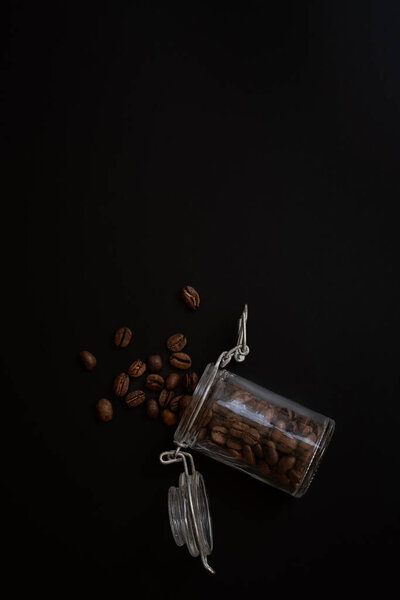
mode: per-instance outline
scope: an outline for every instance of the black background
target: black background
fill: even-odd
[[[398,276],[395,259],[398,233],[400,100],[400,10],[396,2],[247,2],[235,10],[231,3],[137,3],[8,2],[2,21],[2,123],[6,154],[2,179],[3,379],[1,430],[4,574],[16,587],[24,582],[42,593],[99,588],[139,597],[250,597],[256,594],[328,596],[350,590],[361,594],[375,587],[383,593],[395,574],[398,545]],[[114,375],[139,356],[163,349],[168,334],[184,331],[197,372],[236,340],[236,322],[245,301],[249,304],[248,336],[251,353],[244,364],[231,367],[239,374],[336,419],[336,435],[305,498],[294,499],[198,454],[195,458],[208,486],[215,531],[215,549],[209,561],[218,572],[214,578],[171,539],[167,514],[167,487],[177,482],[179,467],[159,465],[158,452],[171,447],[172,431],[114,400],[115,420],[105,425],[97,422],[92,409],[97,398],[109,395]],[[180,303],[179,290],[186,283],[198,288],[201,298],[201,310],[193,314]],[[113,348],[112,332],[122,324],[132,327],[135,339],[126,351]],[[93,350],[99,367],[91,374],[81,371],[75,357],[81,348]]]

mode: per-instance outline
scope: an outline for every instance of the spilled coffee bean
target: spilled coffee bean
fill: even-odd
[[[141,390],[136,390],[129,393],[125,396],[125,402],[128,407],[133,408],[138,406],[144,403],[146,398],[145,393]]]
[[[91,371],[96,367],[97,361],[95,356],[90,352],[86,350],[82,350],[79,354],[79,359],[82,365],[87,371]]]
[[[115,333],[114,338],[114,342],[117,347],[119,347],[124,348],[128,346],[132,338],[132,331],[127,327],[120,327]]]
[[[192,361],[189,355],[185,353],[181,352],[176,352],[178,353],[173,353],[170,357],[170,364],[174,367],[182,370],[190,368],[192,364]]]
[[[184,286],[186,287],[182,288],[181,295],[184,302],[190,309],[195,310],[199,307],[200,303],[200,298],[198,293],[193,287],[189,286]]]

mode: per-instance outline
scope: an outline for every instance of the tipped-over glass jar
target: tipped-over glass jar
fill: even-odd
[[[175,441],[178,445],[190,447],[267,483],[296,497],[301,497],[307,490],[334,431],[334,421],[223,369],[217,370],[211,362],[205,370],[175,433]]]

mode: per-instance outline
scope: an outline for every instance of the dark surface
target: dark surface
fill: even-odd
[[[376,587],[384,595],[396,572],[398,545],[398,291],[396,256],[398,234],[400,99],[400,11],[395,2],[337,2],[285,3],[248,2],[240,8],[188,3],[186,10],[129,3],[110,3],[107,10],[96,4],[10,2],[2,23],[2,120],[6,154],[2,181],[3,307],[1,428],[4,576],[16,586],[28,580],[32,590],[57,595],[67,588],[93,593],[99,588],[130,597],[250,597],[329,596],[350,591],[359,596]],[[130,410],[114,399],[115,421],[96,423],[93,406],[99,397],[110,396],[114,376],[137,358],[163,350],[167,336],[181,330],[188,338],[187,350],[198,373],[236,340],[236,322],[245,301],[249,304],[248,336],[251,352],[245,364],[233,367],[239,374],[334,418],[338,429],[309,492],[299,501],[198,454],[195,462],[207,481],[215,529],[214,578],[171,539],[167,515],[167,488],[178,481],[179,467],[159,465],[158,452],[171,447],[172,431],[146,418],[143,406]],[[182,284],[198,288],[202,301],[197,313],[186,309],[178,295]],[[133,328],[133,341],[127,349],[114,348],[113,333],[120,325]],[[99,366],[91,373],[83,372],[76,355],[84,347],[96,354]]]

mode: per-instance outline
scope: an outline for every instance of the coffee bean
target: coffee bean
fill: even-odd
[[[161,391],[164,386],[164,380],[160,375],[156,374],[149,374],[146,378],[145,384],[147,388],[153,391]]]
[[[182,415],[188,406],[191,400],[192,396],[190,395],[181,395],[183,396],[178,396],[175,398],[179,398],[180,416],[182,416]],[[204,427],[209,423],[204,422],[204,418],[203,420],[203,425]]]
[[[141,390],[136,390],[129,393],[125,396],[125,402],[127,406],[131,408],[136,407],[140,405],[144,402],[146,398],[145,393]]]
[[[184,374],[183,379],[183,386],[186,392],[190,394],[193,394],[197,385],[198,381],[198,377],[196,373],[194,372],[189,372]]]
[[[207,429],[206,427],[202,427],[199,431],[197,438],[197,440],[198,442],[204,440],[207,436]]]
[[[227,447],[239,451],[242,449],[242,445],[241,442],[236,439],[229,438],[228,440],[227,438],[226,445]]]
[[[211,408],[209,408],[209,409],[205,414],[203,418],[203,426],[208,426],[213,416],[213,412]],[[182,402],[181,403],[182,405]]]
[[[178,353],[173,353],[170,357],[170,364],[174,367],[182,370],[187,369],[191,367],[192,361],[189,355],[186,354],[181,352],[176,352]]]
[[[79,359],[84,368],[88,371],[92,371],[96,366],[97,362],[96,357],[90,352],[86,350],[82,350],[79,354]]]
[[[244,460],[250,465],[255,465],[255,458],[252,450],[250,446],[251,445],[245,445],[243,446],[242,455]]]
[[[128,390],[130,381],[129,376],[124,372],[122,372],[117,375],[114,381],[113,388],[113,390],[116,396],[120,397],[125,396]]]
[[[117,347],[119,347],[124,348],[128,346],[132,338],[132,331],[127,327],[120,327],[115,333],[114,338],[114,342]]]
[[[169,409],[173,412],[177,413],[180,409],[180,396],[174,396],[174,392],[170,390],[170,395],[173,395],[168,399],[168,403],[167,405]]]
[[[232,457],[239,459],[241,458],[241,453],[238,451],[232,448],[230,448],[228,449],[229,455],[230,453]]]
[[[300,482],[302,477],[302,472],[298,470],[296,470],[292,468],[292,469],[287,472],[287,475],[292,482],[296,484]]]
[[[165,389],[163,389],[160,393],[159,395],[158,402],[161,408],[167,407],[166,406],[169,392]]]
[[[147,416],[151,419],[157,419],[158,416],[160,411],[159,406],[156,400],[152,398],[147,401],[146,406],[146,410]]]
[[[279,460],[279,455],[276,449],[274,442],[268,440],[264,446],[264,451],[263,449],[265,461],[269,464],[267,465],[273,466],[277,464]]]
[[[277,468],[279,472],[285,473],[289,470],[294,466],[296,462],[296,458],[293,456],[284,456],[280,458]]]
[[[221,426],[217,426],[212,429],[211,433],[211,437],[212,441],[213,441],[219,445],[224,445],[226,441],[227,437],[227,432],[228,432],[227,428]]]
[[[276,446],[278,450],[282,453],[286,454],[290,454],[296,449],[298,441],[293,437],[289,437],[288,435],[283,436],[281,439],[276,441]]]
[[[258,430],[254,428],[251,427],[247,429],[249,430],[244,431],[242,435],[242,439],[245,444],[253,445],[257,443],[258,442],[260,438],[260,434]]]
[[[100,421],[105,422],[112,420],[113,416],[113,408],[110,400],[104,398],[100,398],[97,402],[95,407],[97,416]]]
[[[264,461],[260,461],[257,465],[258,470],[264,475],[270,475],[271,471],[271,469],[269,465],[265,462]]]
[[[200,302],[200,298],[198,293],[193,287],[189,286],[184,286],[181,291],[182,298],[185,303],[190,309],[195,310],[199,307]]]
[[[187,344],[187,340],[185,336],[180,333],[176,333],[178,334],[174,334],[168,338],[166,344],[169,351],[174,352],[178,352],[182,350],[186,345]]]
[[[164,423],[168,426],[172,426],[176,424],[177,420],[177,418],[176,414],[171,411],[167,408],[168,409],[164,409],[161,413],[161,418]]]
[[[253,448],[253,452],[256,457],[260,459],[261,458],[263,457],[263,448],[260,443],[256,443]]]
[[[246,425],[239,421],[234,421],[234,422],[231,427],[229,432],[231,436],[237,438],[242,439],[243,434],[246,429]]]
[[[129,376],[136,378],[140,377],[146,370],[146,364],[143,360],[137,359],[129,366],[128,371]]]
[[[153,354],[148,356],[147,361],[148,370],[153,373],[157,373],[161,370],[163,366],[163,362],[161,356],[157,354]]]
[[[180,380],[180,375],[177,373],[170,373],[167,377],[165,381],[165,386],[168,390],[172,390],[176,388],[179,384]]]

